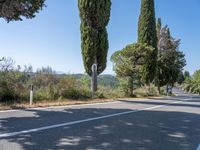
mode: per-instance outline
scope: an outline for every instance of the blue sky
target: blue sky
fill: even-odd
[[[36,69],[45,66],[50,66],[57,71],[68,73],[84,73],[80,44],[80,33],[79,26],[80,22],[77,4],[77,0],[46,0],[47,7],[37,15],[37,17],[31,20],[25,20],[21,22],[12,22],[8,23],[2,19],[0,19],[0,56],[10,57],[14,59],[18,65],[31,64]],[[180,49],[186,54],[187,66],[184,68],[192,73],[200,67],[200,48],[199,44],[200,40],[200,0],[155,0],[156,10],[156,17],[161,17],[163,25],[168,24],[174,37],[181,39],[181,45]],[[110,61],[110,57],[112,53],[123,48],[126,45],[137,41],[137,24],[140,11],[140,0],[112,0],[112,8],[110,21],[108,27],[107,27],[109,35],[109,48],[107,68],[104,73],[109,73],[113,74],[112,68],[112,64]]]

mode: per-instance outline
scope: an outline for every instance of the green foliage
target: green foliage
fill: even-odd
[[[45,74],[47,75],[38,75],[32,78],[33,84],[35,88],[35,99],[38,100],[48,100],[67,99],[80,99],[89,98],[91,97],[88,87],[87,89],[83,83],[82,85],[82,82],[74,78],[69,76],[61,77],[58,78],[56,75],[49,75]],[[36,84],[39,83],[41,84]]]
[[[81,24],[80,31],[81,29],[81,39],[82,55],[85,69],[87,73],[91,76],[92,71],[91,70],[92,65],[95,63],[98,65],[98,74],[102,73],[105,69],[106,68],[108,45],[108,36],[106,27],[109,21],[110,16],[111,2],[110,0],[100,0],[96,1],[90,0],[78,0],[78,5],[80,14]]]
[[[116,76],[108,75],[100,75],[98,78],[98,84],[101,86],[106,87],[117,88],[119,84],[119,82],[118,78],[114,77]]]
[[[23,17],[30,18],[31,18],[35,17],[35,13],[39,13],[37,12],[42,9],[44,5],[45,0],[1,0],[0,3],[0,17],[3,18],[9,22],[10,21],[15,21],[22,20]]]
[[[148,89],[145,87],[140,87],[134,90],[134,93],[136,97],[144,97],[153,96],[157,96],[157,89],[152,83],[148,88]]]
[[[192,77],[187,77],[186,80],[185,80],[183,85],[182,86],[182,87],[185,91],[190,92],[196,94],[200,94],[200,70],[197,70]]]
[[[161,40],[160,34],[162,27],[162,25],[161,18],[158,18],[156,26],[157,40],[157,44],[158,44],[157,48],[159,46],[160,38]],[[158,49],[159,49],[160,48],[158,48]]]
[[[147,44],[139,44],[135,43],[137,44],[131,44],[127,46],[123,49],[119,51],[117,51],[112,55],[111,60],[114,64],[114,70],[118,76],[123,77],[137,77],[141,79],[144,83],[148,82],[148,76],[150,73],[149,67],[148,65],[151,61],[151,55],[154,50],[155,49],[151,47],[146,45]]]
[[[85,88],[83,89],[88,89],[89,92],[91,80],[89,76],[85,75],[82,75],[79,80],[81,85]]]
[[[157,46],[158,50],[157,61],[158,64],[158,60],[160,56],[160,50],[159,52],[160,47],[159,46],[161,39],[160,33],[161,31],[162,25],[161,18],[158,18],[156,26],[157,38]],[[158,91],[158,93],[161,93],[161,90],[159,78],[159,71],[160,73],[159,68],[157,63],[156,73],[155,84],[156,82],[155,86],[156,84]]]
[[[123,91],[119,88],[112,88],[108,86],[109,87],[105,86],[99,86],[99,89],[97,93],[98,98],[118,98],[125,97],[126,96]]]
[[[27,95],[26,91],[25,93],[27,87],[22,83],[25,83],[26,82],[28,77],[22,72],[20,72],[19,68],[15,68],[13,67],[14,63],[10,58],[4,58],[0,63],[0,101],[7,101],[18,100],[20,96],[21,97],[25,98]]]
[[[122,95],[126,97],[129,96],[133,97],[134,95],[135,97],[135,93],[133,93],[134,90],[141,87],[139,80],[135,78],[134,79],[129,77],[118,77],[119,82],[118,89],[121,94]]]
[[[15,68],[15,64],[13,60],[9,58],[4,58],[0,63],[0,102],[9,102],[7,101],[16,102],[29,101],[29,95],[30,85],[33,84],[34,86],[34,102],[45,100],[51,100],[74,99],[74,100],[79,99],[90,99],[91,97],[90,84],[91,80],[89,76],[80,74],[76,75],[59,75],[50,67],[43,67],[40,69],[38,69],[36,73],[34,73],[31,66],[24,66],[24,70],[19,66]],[[100,85],[99,90],[100,90],[97,94],[97,98],[104,98],[121,97],[122,93],[118,88],[118,79],[111,75],[101,75],[98,80]]]
[[[148,64],[151,71],[150,75],[149,73],[148,75],[149,81],[153,81],[153,80],[155,77],[156,70],[157,64],[157,41],[156,24],[155,15],[154,0],[141,0],[141,12],[139,17],[138,28],[138,43],[148,44],[146,45],[151,46],[154,48],[154,51],[151,56],[150,60],[151,60],[149,64]]]
[[[85,24],[90,26],[96,29],[104,28],[108,24],[110,16],[110,12],[111,2],[110,0],[100,0],[96,1],[92,0],[78,0],[78,6],[79,8],[81,21]]]
[[[129,78],[122,77],[124,78],[119,78],[119,90],[123,93],[125,94],[123,95],[130,95],[131,92],[131,94],[133,93],[129,90],[131,89],[130,85]]]
[[[67,99],[75,99],[73,100],[82,99],[91,99],[90,81],[90,77],[87,75],[59,75],[50,67],[43,67],[40,69],[38,69],[36,73],[33,72],[31,66],[25,66],[23,70],[20,66],[15,67],[13,59],[4,58],[0,63],[0,101],[5,103],[9,102],[16,103],[25,102],[29,103],[29,95],[30,85],[33,84],[34,86],[33,97],[34,95],[34,102],[43,101],[53,101]],[[98,77],[99,85],[99,91],[95,95],[96,98],[116,98],[125,97],[129,96],[130,90],[130,86],[133,86],[133,90],[141,86],[137,79],[130,83],[130,78],[117,78],[111,75],[102,75]],[[140,95],[143,93],[138,93],[137,96]]]
[[[114,70],[119,77],[128,77],[129,79],[129,88],[132,95],[133,87],[133,82],[138,80],[142,82],[144,84],[148,83],[149,75],[151,72],[149,65],[151,62],[151,56],[154,50],[155,49],[151,47],[146,44],[139,44],[135,43],[137,44],[131,44],[127,46],[123,49],[119,51],[117,51],[112,55],[111,60],[114,64]]]
[[[177,81],[178,84],[180,85],[184,82],[185,78],[183,72],[181,71],[178,76]]]
[[[64,98],[78,99],[87,98],[91,97],[91,96],[88,89],[84,89],[83,85],[81,85],[81,82],[73,78],[69,77],[65,77],[61,79],[58,85],[58,88],[56,88],[61,90],[59,90],[60,94],[58,95],[60,95]]]
[[[184,74],[184,78],[187,79],[185,78],[190,78],[191,77],[189,71],[185,71]]]
[[[161,86],[168,85],[174,86],[174,83],[178,81],[180,73],[182,72],[183,68],[186,64],[185,55],[184,56],[183,52],[179,51],[180,40],[177,40],[172,37],[171,37],[169,28],[166,26],[162,28],[162,29],[160,32],[160,38],[158,46],[159,48],[158,66],[159,74],[159,82]]]

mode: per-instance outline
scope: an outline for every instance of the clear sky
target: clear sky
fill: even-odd
[[[14,59],[18,65],[31,64],[36,69],[45,66],[50,66],[57,71],[68,73],[84,73],[80,44],[80,31],[79,26],[80,22],[77,4],[77,0],[46,0],[47,7],[42,10],[35,19],[29,20],[24,19],[22,22],[12,22],[8,23],[2,19],[0,19],[0,56],[10,57]],[[156,10],[156,17],[161,17],[163,25],[168,24],[174,37],[182,39],[180,50],[186,54],[187,66],[184,68],[192,73],[200,67],[200,0],[155,0]],[[109,51],[107,68],[104,73],[109,73],[113,74],[112,68],[112,64],[110,61],[110,57],[114,51],[122,49],[126,45],[137,41],[137,25],[140,8],[140,0],[112,0],[112,8],[110,22],[107,28],[109,35]]]

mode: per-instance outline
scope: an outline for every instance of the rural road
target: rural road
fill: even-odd
[[[0,112],[0,150],[56,150],[54,149],[65,150],[196,150],[200,149],[200,96],[185,94],[177,90],[177,96],[173,97],[158,99],[134,100],[122,100],[108,103],[77,106],[36,109],[9,111],[4,111]]]

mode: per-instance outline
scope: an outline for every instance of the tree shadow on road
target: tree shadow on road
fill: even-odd
[[[117,100],[119,101],[128,103],[132,104],[130,103],[135,104],[141,104],[156,105],[165,105],[174,106],[172,107],[176,106],[180,107],[178,106],[187,107],[193,107],[200,108],[200,105],[196,104],[192,104],[178,103],[174,103],[171,105],[169,105],[169,102],[165,102],[157,101],[159,102],[145,101],[140,101],[142,100],[138,101],[124,100]],[[196,100],[194,101],[190,100],[188,101],[184,101],[182,102],[187,102],[191,103],[192,102],[197,102],[195,103],[199,102]]]
[[[116,117],[87,122],[71,126],[67,126],[31,133],[23,134],[11,137],[4,138],[0,138],[0,145],[7,143],[9,149],[44,150],[64,149],[67,150],[87,150],[91,149],[104,150],[192,150],[196,149],[200,141],[200,112],[194,113],[178,112],[158,111],[148,110]],[[84,108],[80,109],[65,109],[64,111],[30,110],[26,110],[28,116],[20,117],[11,117],[0,119],[0,134],[14,132],[19,129],[22,130],[67,122],[106,115],[121,112],[132,111],[129,109],[117,109],[103,108],[99,109],[93,108]],[[35,116],[31,118],[28,114],[32,112]],[[1,146],[0,149],[2,150],[6,147]],[[192,107],[189,104],[188,107]]]

